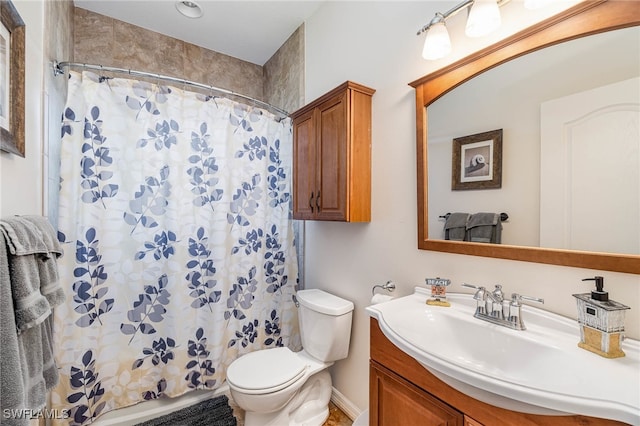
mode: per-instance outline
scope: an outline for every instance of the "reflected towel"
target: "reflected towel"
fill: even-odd
[[[466,226],[467,234],[467,241],[487,243],[494,243],[499,244],[501,241],[501,235],[502,225],[500,219],[500,215],[496,213],[488,213],[487,212],[472,214]]]
[[[465,239],[467,222],[470,216],[468,213],[463,213],[458,212],[452,213],[447,217],[444,227],[445,233],[445,240],[462,241]]]

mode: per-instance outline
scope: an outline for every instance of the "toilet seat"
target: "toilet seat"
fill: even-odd
[[[305,381],[308,374],[308,365],[302,358],[288,348],[282,347],[251,352],[233,361],[227,370],[227,380],[230,386],[240,392],[251,395],[255,395],[271,393],[284,389],[301,380]]]

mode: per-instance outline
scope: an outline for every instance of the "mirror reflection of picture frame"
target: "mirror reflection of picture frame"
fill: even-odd
[[[1,57],[0,65],[0,150],[25,157],[25,97],[24,92],[25,84],[25,25],[12,2],[8,0],[0,0],[0,49],[4,46],[4,50],[0,50]]]
[[[502,129],[500,129],[467,136],[454,138],[452,146],[452,190],[489,189],[501,188],[502,181],[501,177],[502,171]]]

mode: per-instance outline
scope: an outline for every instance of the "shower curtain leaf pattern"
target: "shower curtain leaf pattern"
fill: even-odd
[[[189,254],[197,259],[191,260],[185,265],[189,269],[193,269],[186,275],[186,279],[189,283],[188,287],[191,289],[190,296],[196,299],[191,303],[191,307],[196,308],[201,308],[206,305],[213,312],[211,305],[220,301],[222,292],[218,290],[211,290],[217,285],[217,280],[211,278],[217,273],[212,259],[210,259],[211,251],[207,247],[208,237],[206,237],[204,228],[200,227],[197,232],[197,240],[189,237]],[[211,291],[207,294],[210,289]]]
[[[207,125],[204,121],[200,126],[200,134],[192,131],[191,138],[191,149],[197,153],[188,157],[188,162],[197,165],[186,170],[191,178],[190,182],[193,187],[192,192],[197,196],[193,201],[194,205],[200,207],[208,204],[214,211],[213,203],[222,200],[223,190],[216,187],[220,180],[214,175],[220,170],[216,163],[216,159],[213,155],[213,149],[209,144],[209,140],[210,136],[207,132]]]
[[[230,340],[228,346],[229,348],[234,346],[237,342],[241,342],[242,347],[247,347],[250,343],[254,343],[257,337],[259,324],[257,320],[252,320],[242,327],[242,332],[238,331],[235,332],[236,338]]]
[[[256,297],[253,295],[257,289],[257,284],[256,275],[257,269],[254,265],[248,272],[248,276],[246,278],[241,276],[237,277],[237,281],[233,285],[230,291],[226,306],[231,310],[224,312],[224,318],[228,320],[232,317],[239,319],[244,319],[247,317],[240,308],[247,310],[252,307],[252,303]]]
[[[272,207],[283,206],[287,206],[291,199],[290,193],[287,190],[287,177],[285,169],[282,165],[282,161],[280,158],[280,141],[276,140],[273,145],[273,147],[269,147],[269,157],[271,163],[268,168],[269,173],[268,180],[268,190],[269,195],[272,199],[269,204]]]
[[[90,112],[91,116],[91,120],[85,117],[84,126],[84,139],[91,141],[82,143],[82,152],[85,154],[81,160],[82,176],[81,187],[87,191],[82,193],[82,200],[87,203],[94,203],[99,200],[106,209],[103,198],[111,198],[118,194],[118,185],[112,184],[105,184],[101,187],[101,182],[113,178],[113,172],[105,169],[113,164],[113,160],[110,154],[110,150],[107,146],[103,146],[106,140],[101,131],[102,121],[98,119],[100,115],[100,111],[98,107],[93,107]]]
[[[263,230],[259,228],[257,229],[253,229],[247,232],[245,238],[240,238],[238,241],[238,245],[233,247],[231,251],[232,255],[237,253],[244,248],[244,254],[249,255],[253,252],[257,253],[261,249],[262,245]]]
[[[204,336],[204,329],[199,327],[195,334],[197,340],[188,340],[188,356],[193,359],[188,362],[185,367],[189,371],[185,378],[189,387],[193,389],[208,388],[214,388],[218,380],[206,377],[211,377],[215,374],[216,370],[209,358],[210,352],[206,349],[207,345],[207,340]]]
[[[136,252],[135,257],[136,260],[141,260],[145,258],[147,254],[153,252],[153,256],[155,260],[159,260],[164,257],[166,259],[175,253],[174,244],[179,242],[175,233],[171,231],[163,231],[155,235],[154,236],[154,242],[146,241],[144,244],[145,249],[140,251]]]
[[[241,128],[247,132],[253,131],[253,128],[251,126],[251,122],[257,122],[261,119],[261,114],[257,111],[259,111],[241,104],[236,104],[232,110],[232,114],[230,114],[229,119],[232,125],[238,127],[236,128]]]
[[[243,144],[243,149],[236,152],[236,158],[243,158],[244,154],[248,154],[249,161],[253,161],[255,158],[262,159],[266,154],[267,140],[263,137],[257,137],[249,139],[248,143]]]
[[[143,392],[142,398],[145,400],[151,400],[159,398],[164,395],[164,393],[167,387],[167,381],[163,378],[158,381],[155,385],[155,390],[151,390]]]
[[[68,402],[73,404],[82,400],[86,401],[86,404],[79,404],[70,409],[70,417],[75,424],[82,424],[97,417],[102,412],[106,405],[105,401],[99,402],[106,392],[101,383],[98,379],[99,373],[95,372],[95,361],[92,350],[87,350],[82,357],[82,365],[80,368],[72,366],[70,372],[70,379],[71,389],[80,391],[69,394],[67,398]]]
[[[260,200],[262,193],[262,189],[258,186],[261,182],[261,178],[259,174],[255,174],[251,179],[251,182],[243,182],[240,189],[239,187],[233,196],[233,200],[230,206],[230,213],[227,213],[227,220],[230,225],[236,223],[241,226],[246,226],[250,225],[250,221],[243,215],[243,213],[249,216],[255,215],[256,211],[259,206],[258,200]]]
[[[104,412],[163,396],[174,397],[195,389],[215,389],[224,383],[227,366],[239,356],[250,351],[275,346],[300,347],[296,310],[292,298],[297,275],[291,209],[292,132],[290,119],[278,120],[269,113],[219,97],[214,98],[170,87],[123,79],[103,79],[89,72],[71,73],[69,81],[69,96],[62,120],[62,148],[59,235],[67,253],[60,259],[61,279],[68,288],[68,303],[56,309],[54,326],[56,361],[60,370],[60,382],[51,394],[52,408],[72,410],[71,424],[89,424]]]
[[[146,359],[151,359],[152,365],[157,366],[161,363],[168,364],[170,360],[174,359],[174,354],[173,350],[177,347],[174,339],[169,338],[165,339],[161,338],[157,341],[153,341],[152,347],[150,348],[145,347],[142,352],[146,356],[135,360],[132,366],[132,370],[134,370],[141,367]]]
[[[156,102],[160,104],[166,103],[171,92],[171,88],[166,86],[156,85],[140,81],[132,84],[131,88],[134,93],[135,97],[127,95],[125,98],[126,105],[130,108],[137,111],[136,116],[136,120],[142,111],[146,110],[146,111],[153,115],[160,115],[161,113],[157,107]]]
[[[163,274],[158,280],[157,287],[150,285],[144,286],[144,293],[138,294],[138,300],[133,303],[133,308],[127,312],[127,318],[130,322],[135,324],[122,323],[120,327],[121,332],[126,335],[132,335],[129,343],[130,345],[138,331],[144,334],[153,334],[157,331],[151,323],[146,321],[157,323],[164,319],[163,315],[167,312],[165,306],[169,304],[169,299],[171,295],[167,289],[168,281],[167,275]]]
[[[61,128],[61,137],[63,137],[68,134],[68,135],[72,135],[73,126],[69,123],[75,122],[75,112],[70,108],[65,108],[63,115],[63,120]]]
[[[105,267],[101,262],[102,257],[99,253],[99,242],[95,228],[91,227],[85,233],[86,242],[79,239],[76,242],[76,262],[79,266],[74,269],[73,276],[81,279],[74,282],[71,289],[74,291],[73,301],[79,304],[73,309],[78,313],[83,315],[74,323],[80,327],[89,327],[95,320],[102,324],[100,317],[104,314],[110,312],[114,305],[114,299],[111,298],[100,301],[108,292],[109,288],[102,286],[108,277]]]
[[[124,212],[123,216],[126,223],[133,226],[131,233],[133,234],[139,224],[146,228],[158,227],[158,223],[148,212],[158,215],[162,215],[166,213],[166,209],[168,205],[167,197],[171,196],[171,185],[168,181],[170,170],[168,165],[164,165],[159,172],[159,179],[152,176],[146,176],[144,185],[140,185],[139,189],[135,194],[135,198],[129,202],[129,206],[131,213]]]
[[[153,141],[155,149],[159,151],[165,147],[168,149],[173,145],[177,144],[177,140],[176,133],[180,132],[179,124],[174,120],[166,121],[168,120],[162,120],[164,121],[156,123],[155,130],[148,128],[147,133],[150,139],[139,139],[137,143],[137,147],[141,148],[146,146],[149,142]]]
[[[267,338],[264,343],[268,346],[275,344],[275,346],[282,346],[282,339],[280,325],[280,319],[277,315],[277,311],[273,310],[270,315],[270,319],[267,319],[265,323],[265,332],[268,337]]]

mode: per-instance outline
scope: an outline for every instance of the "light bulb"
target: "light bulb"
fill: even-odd
[[[451,43],[448,31],[443,20],[432,25],[427,32],[422,54],[423,58],[427,60],[432,60],[439,59],[448,55],[451,51]]]
[[[480,37],[488,34],[497,29],[501,23],[501,18],[498,4],[496,0],[475,0],[470,9],[465,32],[468,37]]]

